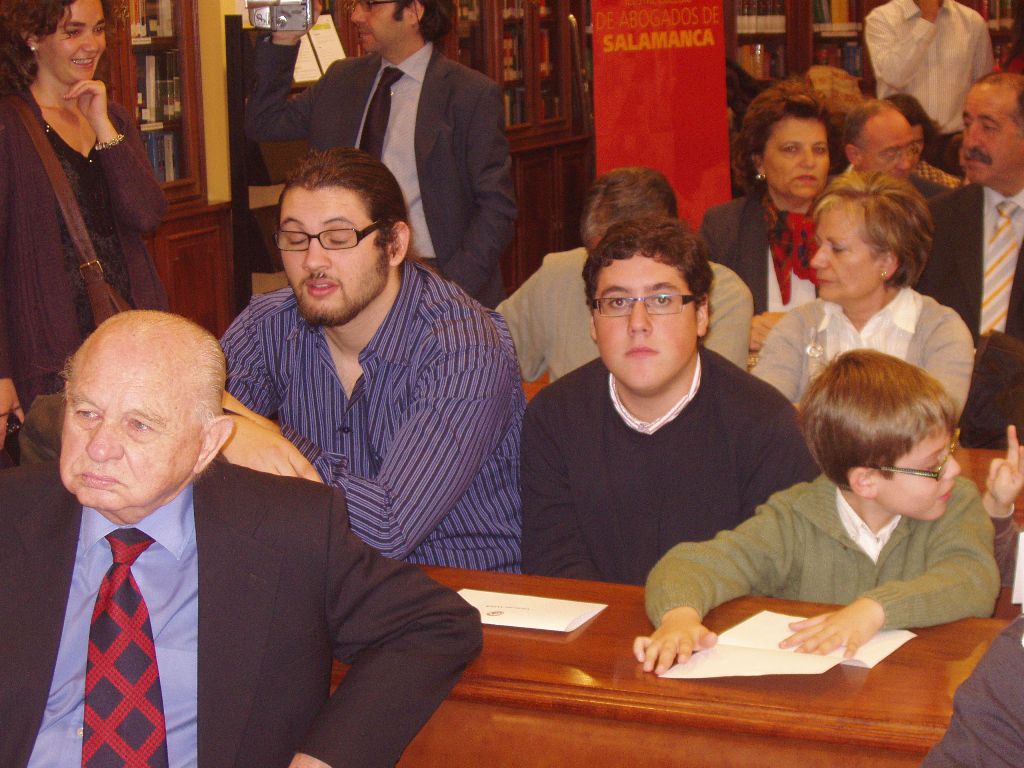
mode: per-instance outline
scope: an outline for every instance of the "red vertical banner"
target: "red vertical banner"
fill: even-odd
[[[596,153],[598,174],[622,166],[650,166],[665,174],[677,193],[680,217],[697,228],[706,209],[731,198],[725,79],[725,55],[722,0],[592,0]]]

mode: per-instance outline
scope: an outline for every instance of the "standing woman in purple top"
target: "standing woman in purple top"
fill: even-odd
[[[166,309],[167,298],[141,236],[158,225],[167,205],[130,115],[122,107],[108,102],[107,86],[96,78],[96,68],[106,48],[105,33],[111,9],[110,0],[5,0],[0,17],[0,436],[12,414],[22,419],[36,396],[58,392],[63,384],[60,373],[66,359],[95,327],[76,253],[45,169],[11,99],[26,101],[42,127],[69,181],[107,281],[135,308]]]

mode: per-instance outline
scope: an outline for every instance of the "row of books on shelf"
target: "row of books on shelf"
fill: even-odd
[[[522,19],[525,15],[525,0],[502,0],[501,14],[502,20]]]
[[[154,37],[175,37],[173,0],[129,0],[129,16],[131,20],[130,32],[133,39],[138,40]]]
[[[522,86],[506,87],[503,93],[505,124],[507,126],[524,123],[527,121],[526,107],[526,89]]]
[[[551,88],[542,88],[540,93],[543,112],[543,119],[554,119],[561,116],[561,99],[556,86]]]
[[[737,63],[749,74],[753,77],[762,80],[782,78],[786,76],[785,44],[779,43],[771,45],[763,43],[743,45],[737,47]]]
[[[855,35],[859,33],[862,27],[862,2],[858,0],[814,0],[813,9],[813,31],[818,34],[829,35]]]
[[[977,9],[981,16],[987,20],[990,31],[1008,30],[1012,28],[1014,12],[1014,0],[980,0]]]
[[[182,91],[178,67],[179,51],[177,49],[151,54],[137,54],[137,96],[138,118],[143,124],[181,119],[182,111],[181,95]]]
[[[737,25],[736,30],[738,34],[781,33],[786,32],[785,13],[785,0],[740,0],[737,4]]]
[[[519,29],[505,31],[502,41],[502,81],[507,82],[523,79],[524,74],[524,60],[523,31]]]
[[[851,75],[857,77],[863,77],[863,48],[857,40],[849,40],[842,42],[829,42],[816,44],[814,50],[814,63],[820,65],[828,65],[842,69]]]
[[[178,136],[175,132],[158,130],[150,131],[143,130],[142,138],[148,157],[157,179],[162,182],[174,181],[180,177],[180,145]]]

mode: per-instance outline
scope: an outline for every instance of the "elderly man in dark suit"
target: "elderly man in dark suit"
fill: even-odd
[[[434,259],[443,274],[491,309],[505,296],[498,262],[512,236],[516,214],[508,144],[503,129],[503,108],[498,86],[484,75],[447,59],[436,45],[451,28],[452,0],[361,0],[352,4],[352,20],[367,55],[335,62],[321,80],[294,99],[288,100],[301,33],[278,31],[257,46],[254,62],[258,81],[247,106],[246,133],[256,141],[308,140],[311,148],[320,150],[343,146],[363,148],[388,166],[400,183],[410,211],[417,254]],[[377,112],[378,99],[389,104],[382,114]]]
[[[1020,269],[1019,254],[1024,231],[1024,114],[1024,75],[997,73],[982,78],[969,90],[964,108],[965,131],[961,153],[969,185],[929,200],[936,227],[931,257],[917,285],[917,290],[956,310],[977,339],[995,329],[1024,340],[1024,270]]]
[[[349,533],[343,495],[319,484],[267,475],[212,461],[231,433],[231,422],[219,412],[226,367],[216,339],[184,319],[158,312],[128,312],[106,321],[82,346],[70,366],[60,465],[37,465],[0,473],[0,607],[5,629],[0,635],[0,766],[258,766],[392,765],[480,647],[479,619],[459,598],[410,566],[380,556]],[[329,697],[332,656],[352,664],[338,690]]]

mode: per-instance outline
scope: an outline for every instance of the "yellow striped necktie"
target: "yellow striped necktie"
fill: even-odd
[[[1011,200],[1005,199],[997,205],[998,218],[992,235],[989,239],[983,278],[983,296],[980,328],[983,335],[995,330],[1001,331],[1005,330],[1010,295],[1016,268],[1020,243],[1013,225],[1013,219],[1020,209],[1018,205]]]

